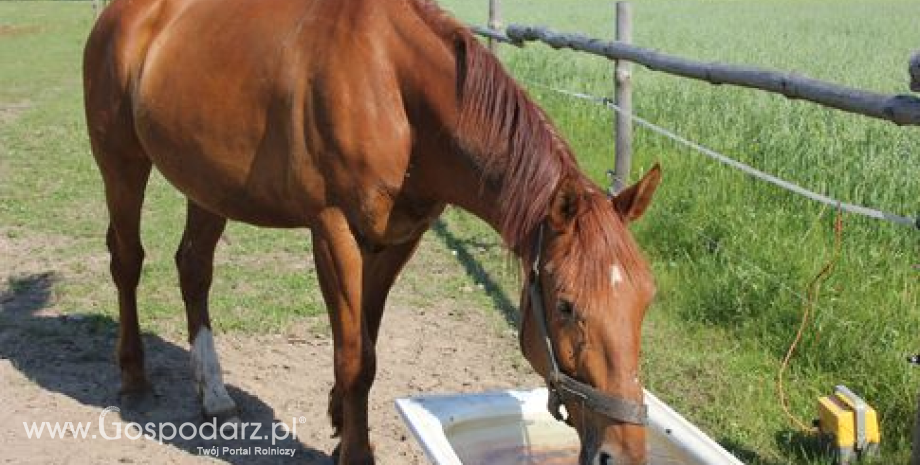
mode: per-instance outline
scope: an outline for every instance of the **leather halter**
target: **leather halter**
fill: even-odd
[[[648,425],[647,405],[620,396],[604,393],[589,385],[570,377],[560,370],[554,351],[552,340],[549,335],[548,324],[543,299],[543,290],[540,278],[540,267],[544,225],[541,224],[538,232],[530,278],[529,293],[531,303],[551,368],[546,381],[549,393],[548,408],[551,414],[559,421],[566,421],[560,409],[563,401],[571,401],[581,403],[583,408],[605,416],[617,422],[644,426]]]

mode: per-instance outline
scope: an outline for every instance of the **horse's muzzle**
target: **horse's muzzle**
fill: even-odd
[[[617,454],[605,447],[601,447],[594,455],[593,459],[586,463],[581,464],[584,465],[647,465],[648,463],[646,456],[638,457],[631,457],[621,454]]]

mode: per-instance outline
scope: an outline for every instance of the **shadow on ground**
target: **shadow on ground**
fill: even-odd
[[[178,426],[187,421],[197,426],[206,423],[199,414],[200,408],[190,375],[188,351],[153,334],[143,334],[148,376],[154,386],[152,393],[141,399],[125,399],[118,396],[119,374],[113,357],[118,323],[105,315],[72,315],[64,316],[44,315],[59,277],[51,272],[11,278],[0,296],[0,359],[8,359],[17,370],[46,390],[63,394],[84,404],[102,409],[109,406],[119,406],[122,426],[131,421],[143,425],[150,423],[171,423]],[[196,438],[186,440],[177,435],[171,440],[169,427],[154,439],[197,456],[200,448],[226,447],[252,450],[256,447],[295,450],[295,457],[271,456],[235,456],[221,455],[219,459],[231,463],[285,463],[332,464],[329,456],[290,437],[283,438],[283,430],[278,428],[279,437],[273,446],[270,428],[281,421],[275,417],[273,409],[255,396],[229,384],[228,391],[241,408],[242,422],[261,423],[260,439],[208,439]],[[116,415],[112,413],[105,420],[112,428],[109,434],[115,434],[115,426],[110,423]],[[234,437],[229,428],[224,431],[226,437]],[[205,425],[204,432],[210,436],[211,428]]]
[[[518,327],[520,317],[517,306],[502,289],[500,285],[473,255],[470,250],[468,242],[453,234],[442,220],[437,220],[431,229],[444,244],[452,251],[456,251],[458,260],[463,267],[466,274],[476,282],[483,285],[484,289],[496,308],[500,311],[506,322],[514,328]]]
[[[787,458],[782,461],[775,459],[767,458],[748,448],[744,443],[733,438],[720,437],[717,440],[725,449],[729,451],[745,464],[756,465],[784,465],[788,462],[788,457],[795,457],[794,463],[821,464],[825,463],[830,464],[834,463],[833,456],[825,443],[817,435],[797,430],[782,430],[775,433],[775,440],[779,449],[784,452],[783,456]]]
[[[768,459],[747,447],[743,442],[730,438],[717,438],[717,442],[724,448],[741,461],[742,463],[752,465],[784,465],[783,463]]]
[[[787,457],[796,457],[796,463],[823,463],[832,464],[836,463],[835,457],[827,441],[815,432],[807,432],[799,430],[784,430],[776,433],[775,440],[779,448],[785,452]]]

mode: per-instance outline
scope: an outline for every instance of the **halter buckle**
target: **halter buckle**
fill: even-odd
[[[562,399],[558,390],[551,385],[548,389],[548,400],[547,407],[552,416],[557,420],[563,422],[567,420],[566,416],[562,412]]]

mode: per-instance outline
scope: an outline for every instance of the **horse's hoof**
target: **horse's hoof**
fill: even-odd
[[[336,458],[334,463],[337,465],[375,465],[375,462],[372,456],[368,457],[352,458],[347,458],[343,459],[340,457]]]
[[[237,424],[241,423],[240,416],[240,409],[235,406],[237,405],[232,405],[231,407],[215,411],[210,412],[203,407],[201,412],[204,419],[207,420],[215,419],[218,425],[231,424]]]
[[[375,459],[372,451],[369,451],[365,454],[347,454],[344,458],[341,452],[341,442],[335,448],[331,454],[331,458],[334,464],[339,465],[375,465]]]
[[[341,447],[341,444],[337,444],[335,448],[333,450],[330,455],[333,464],[337,464],[339,463],[339,459]]]
[[[130,389],[126,389],[122,388],[119,392],[119,402],[124,409],[134,411],[146,411],[154,408],[156,403],[155,394],[149,385],[142,387],[134,387]]]
[[[201,403],[201,408],[202,414],[206,419],[210,419],[214,418],[223,423],[228,423],[235,419],[237,423],[239,419],[240,410],[232,398],[231,398],[222,385],[219,390],[213,389],[210,390],[200,389],[199,399]]]

